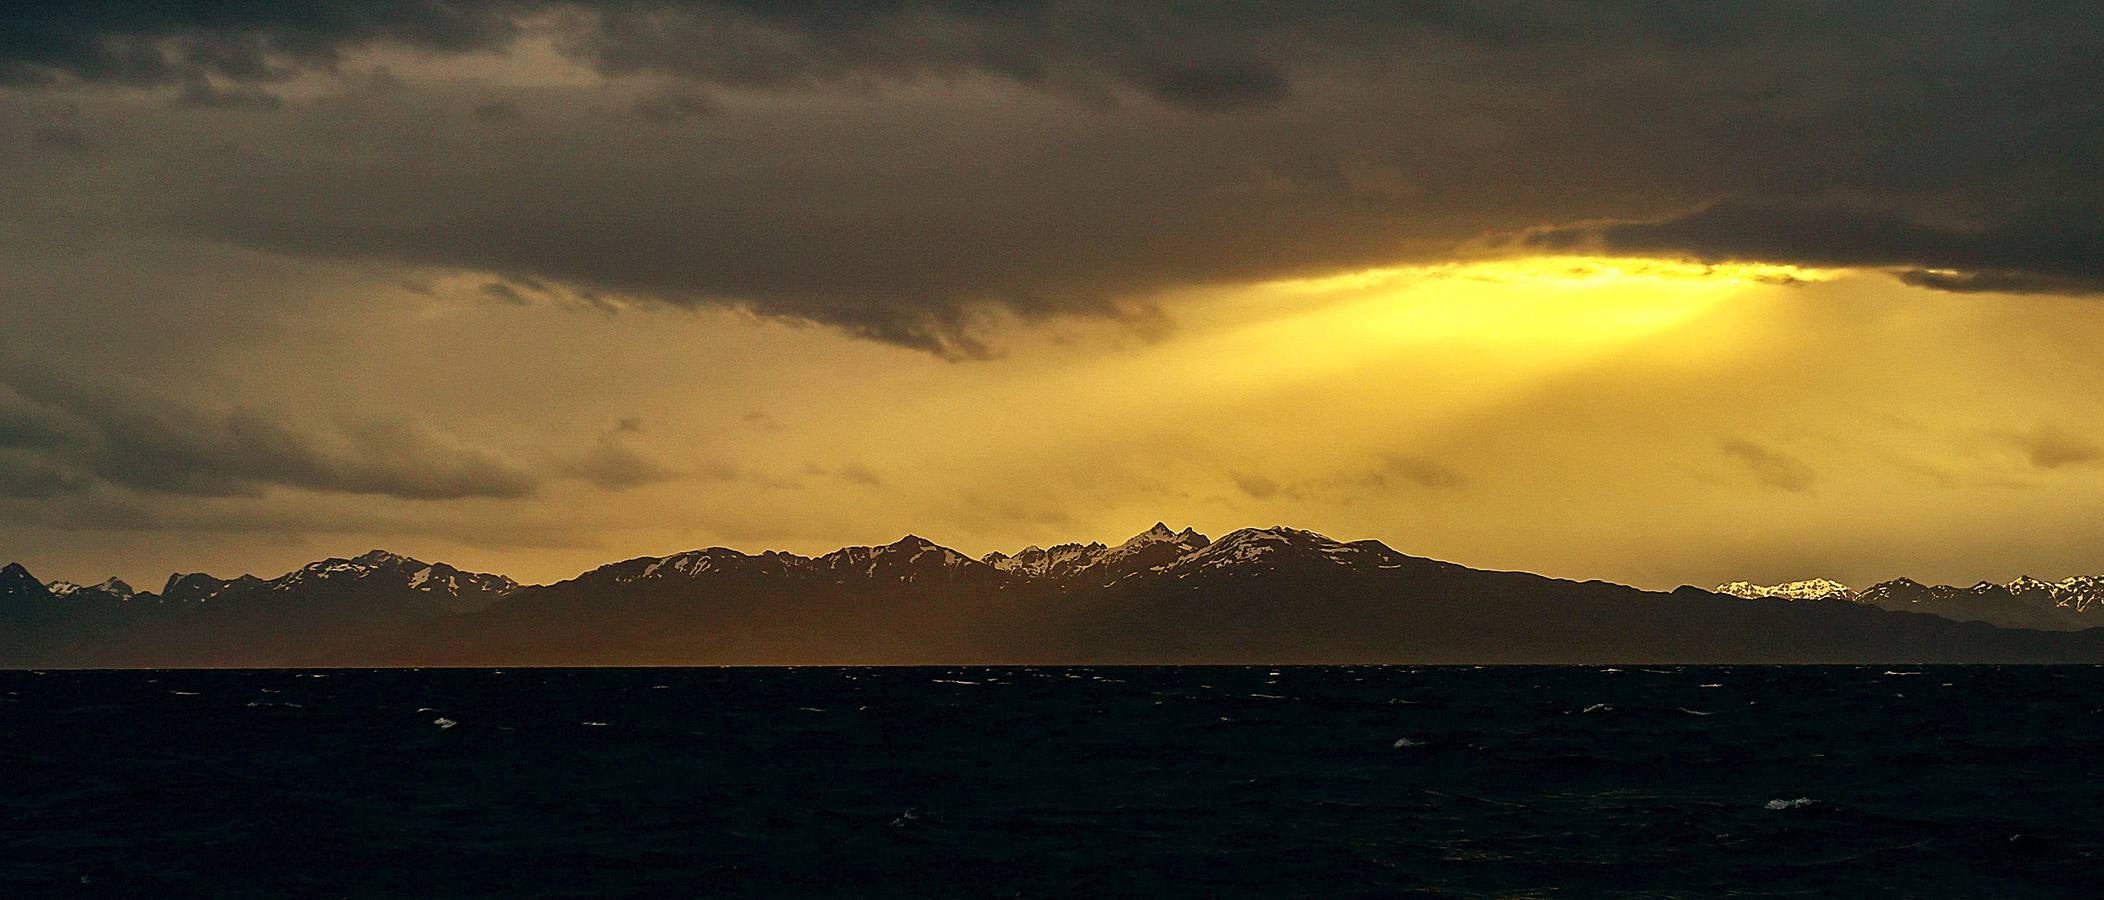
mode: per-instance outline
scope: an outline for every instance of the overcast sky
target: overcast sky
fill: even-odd
[[[0,23],[0,550],[45,578],[159,583],[173,570],[275,575],[308,560],[378,547],[541,582],[615,559],[714,545],[814,552],[917,533],[967,552],[1127,536],[1159,520],[1212,532],[1280,522],[1468,564],[1661,587],[1744,578],[1978,580],[2104,572],[2104,176],[2104,15],[2094,3],[1027,2],[259,2],[45,2]]]

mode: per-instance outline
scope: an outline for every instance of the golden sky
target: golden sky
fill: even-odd
[[[0,553],[45,577],[158,584],[172,570],[270,574],[375,547],[544,582],[619,558],[714,545],[811,553],[917,533],[972,554],[1071,540],[1119,540],[1159,520],[1212,533],[1278,522],[1466,564],[1664,588],[1737,579],[1972,580],[2104,572],[2090,532],[2104,503],[2104,409],[2096,206],[2095,112],[2054,85],[2096,63],[2093,26],[2004,16],[1972,55],[1935,53],[1936,21],[1900,30],[1838,11],[1814,34],[1735,17],[1699,25],[1604,11],[1579,43],[1567,35],[1320,13],[1157,21],[1143,42],[1057,3],[1059,28],[1028,29],[992,6],[819,24],[794,11],[707,5],[640,19],[586,4],[466,6],[468,23],[185,23],[144,8],[121,34],[54,19],[50,46],[0,48]],[[183,53],[204,27],[267,65]],[[118,67],[120,39],[152,50],[155,67]]]

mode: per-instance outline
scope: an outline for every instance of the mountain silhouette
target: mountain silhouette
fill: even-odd
[[[1403,554],[1375,540],[1343,541],[1285,526],[1240,529],[1217,539],[1159,524],[1125,541],[1033,547],[976,559],[918,536],[814,556],[715,547],[611,563],[554,584],[534,585],[380,551],[319,561],[274,578],[173,574],[159,592],[136,592],[113,579],[95,587],[39,582],[18,564],[0,570],[0,664],[35,667],[488,665],[1053,664],[1784,662],[2104,662],[2104,631],[2023,630],[1877,607],[1842,587],[1810,582],[1770,589],[1735,582],[1715,592],[1684,587],[1670,593],[1477,569]]]

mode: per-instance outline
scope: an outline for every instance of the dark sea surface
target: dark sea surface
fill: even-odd
[[[0,672],[0,897],[770,897],[1677,896],[2020,897],[2104,895],[2104,669],[2063,667],[1474,667],[443,670]]]

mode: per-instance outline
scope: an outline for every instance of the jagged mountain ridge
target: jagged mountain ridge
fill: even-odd
[[[202,573],[177,573],[170,575],[160,592],[137,591],[115,576],[90,587],[58,579],[42,586],[48,597],[74,605],[123,603],[150,606],[196,606],[267,602],[273,600],[299,601],[346,595],[398,594],[426,598],[451,612],[483,608],[519,587],[517,582],[503,575],[467,572],[445,563],[429,563],[381,550],[373,550],[356,557],[321,559],[269,580],[246,574],[226,580]],[[27,573],[18,564],[12,568]]]
[[[1115,546],[1097,542],[1025,547],[1013,553],[994,552],[976,559],[913,534],[887,545],[851,546],[813,557],[772,550],[751,554],[724,547],[701,548],[661,557],[640,557],[603,566],[552,586],[524,586],[503,575],[471,572],[375,549],[355,557],[322,559],[271,579],[246,574],[227,580],[202,573],[173,573],[159,592],[137,591],[115,577],[91,586],[60,580],[40,584],[17,563],[0,572],[0,596],[95,604],[201,606],[303,601],[325,595],[396,593],[429,597],[446,612],[475,611],[521,591],[541,591],[566,585],[597,587],[676,584],[715,580],[819,581],[841,586],[858,582],[934,583],[994,586],[1024,582],[1109,585],[1139,576],[1175,579],[1248,576],[1286,568],[1301,574],[1330,570],[1375,574],[1416,560],[1375,541],[1339,542],[1317,533],[1283,526],[1239,529],[1215,541],[1189,527],[1178,531],[1161,522]],[[1849,602],[2022,627],[2087,628],[2089,613],[2104,617],[2104,576],[2077,576],[2050,583],[2026,576],[2002,585],[1984,582],[1965,588],[1895,579],[1860,590],[1824,577],[1766,586],[1740,581],[1719,585],[1711,592],[1735,598]]]
[[[1715,587],[1714,593],[1743,598],[1774,598],[1790,600],[1832,600],[1858,603],[1892,610],[1922,612],[1962,621],[1978,621],[2008,627],[2072,630],[2104,625],[2104,576],[2082,575],[2051,582],[2025,575],[2002,585],[1984,580],[1969,587],[1929,585],[1905,577],[1884,581],[1859,590],[1829,579],[1820,578],[1765,586],[1738,580]]]
[[[1744,581],[1735,581],[1720,585],[1713,589],[1715,593],[1749,599],[1822,600],[1840,600],[1851,601],[1856,599],[1856,592],[1846,585],[1830,579],[1815,578],[1772,585],[1759,585]]]
[[[656,584],[728,578],[828,581],[837,584],[858,580],[878,582],[960,581],[986,584],[1043,583],[1084,583],[1105,585],[1140,576],[1180,579],[1226,571],[1268,570],[1278,564],[1315,565],[1349,570],[1391,568],[1407,557],[1375,541],[1339,542],[1312,532],[1280,526],[1240,529],[1215,542],[1189,527],[1177,532],[1160,523],[1114,547],[1099,542],[1058,544],[1048,549],[1030,546],[1012,553],[993,552],[977,560],[913,534],[887,545],[848,547],[812,558],[774,550],[751,554],[720,546],[659,557],[640,557],[604,566],[551,586]]]
[[[775,550],[751,554],[724,547],[701,548],[661,557],[641,557],[601,566],[566,582],[618,585],[730,577],[914,582],[922,580],[1057,580],[1080,577],[1108,582],[1142,573],[1165,573],[1175,578],[1221,567],[1225,558],[1255,563],[1273,547],[1299,543],[1317,547],[1379,546],[1381,553],[1396,554],[1377,542],[1340,543],[1311,532],[1279,526],[1238,530],[1217,545],[1190,527],[1177,532],[1159,523],[1114,547],[1100,543],[1055,545],[1050,551],[1028,546],[1014,554],[992,553],[978,560],[913,534],[887,545],[845,547],[813,558]],[[483,607],[525,587],[503,575],[465,571],[444,563],[431,563],[377,549],[352,558],[330,557],[270,579],[248,574],[226,579],[196,572],[171,574],[159,592],[136,591],[114,576],[92,587],[62,580],[40,584],[18,563],[6,568],[22,590],[56,599],[134,601],[149,605],[201,606],[300,598],[348,586],[389,588],[456,599],[462,608]],[[1356,561],[1362,550],[1318,555],[1338,565]],[[1254,548],[1234,556],[1199,554],[1210,547],[1239,548],[1247,544]],[[1186,557],[1196,557],[1188,567],[1181,564]]]
[[[56,597],[70,597],[79,600],[109,602],[123,602],[135,598],[139,593],[128,584],[114,576],[94,585],[83,585],[61,580],[49,582],[45,586]]]
[[[160,602],[178,604],[211,604],[268,603],[274,601],[304,602],[320,599],[348,599],[359,596],[397,600],[424,599],[445,612],[463,612],[487,607],[520,586],[514,580],[502,575],[466,572],[445,563],[431,563],[381,550],[373,550],[356,557],[323,559],[269,580],[246,574],[228,581],[200,573],[172,574],[159,596]]]
[[[1571,582],[1522,573],[1482,571],[1401,553],[1375,540],[1344,542],[1287,526],[1239,529],[1217,539],[1159,524],[1119,544],[1064,544],[972,558],[917,536],[811,556],[713,547],[610,563],[553,584],[531,585],[379,551],[319,561],[272,579],[178,573],[158,594],[64,586],[57,593],[16,564],[0,570],[0,664],[127,666],[240,665],[481,665],[1093,663],[1711,661],[1715,662],[1968,661],[2104,661],[2104,631],[2077,634],[2006,630],[1878,609],[1864,602],[1806,603],[1791,598],[1841,597],[1846,587],[1818,582],[1780,587],[1753,603],[1687,587],[1668,595],[1600,582]]]
[[[1028,546],[1013,554],[996,552],[987,555],[982,561],[1009,574],[1060,579],[1085,575],[1106,577],[1111,580],[1173,563],[1181,557],[1203,549],[1212,543],[1207,537],[1188,527],[1180,532],[1173,531],[1164,523],[1158,523],[1114,548],[1097,542],[1058,544],[1049,549]]]

